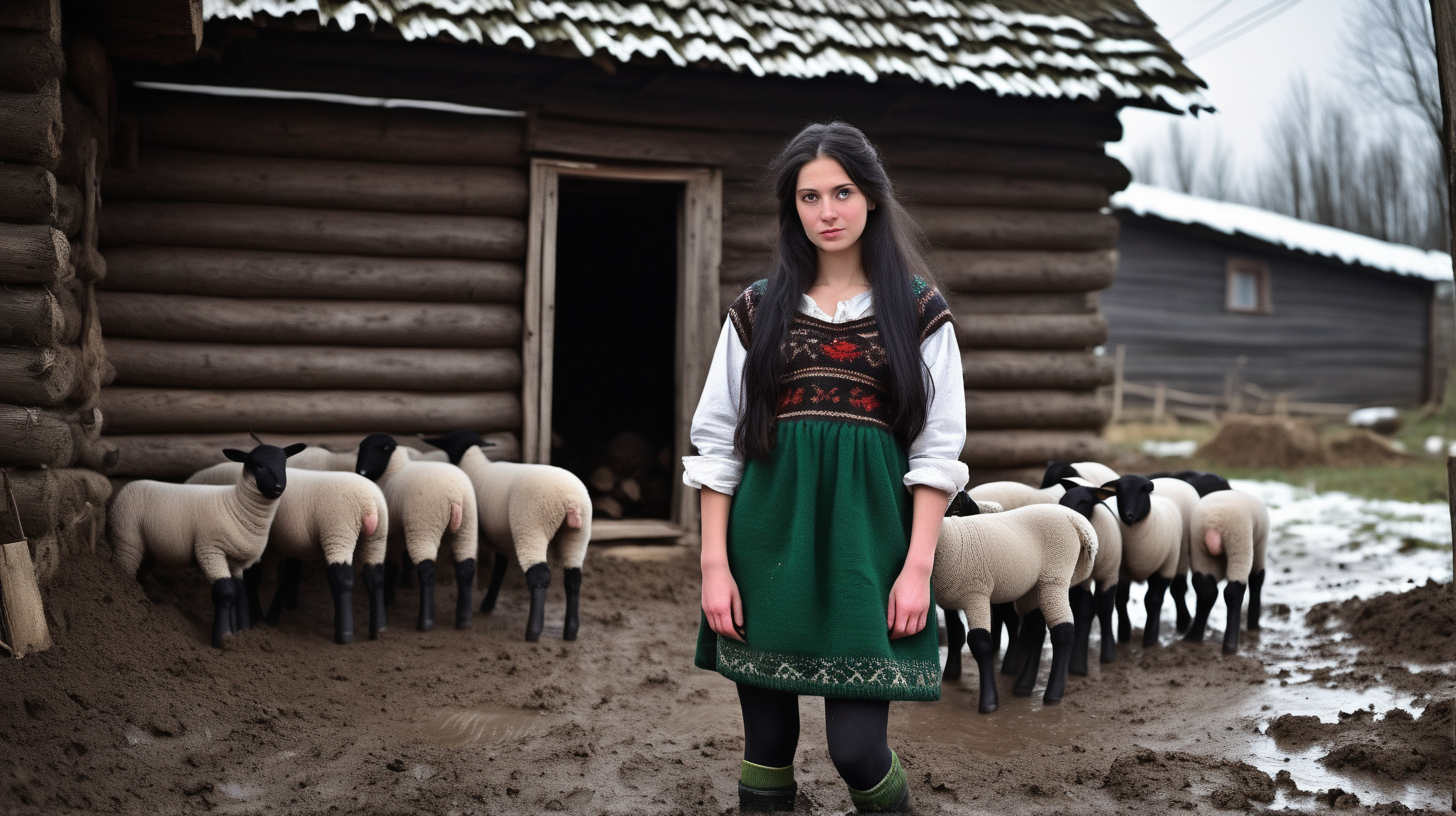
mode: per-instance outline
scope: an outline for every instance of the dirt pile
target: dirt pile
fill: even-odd
[[[1232,467],[1291,469],[1325,464],[1329,458],[1328,453],[1315,431],[1307,425],[1293,420],[1247,416],[1232,416],[1223,421],[1215,437],[1198,449],[1195,456],[1220,465]]]
[[[1104,789],[1119,800],[1162,805],[1167,813],[1175,809],[1196,810],[1197,806],[1191,793],[1195,779],[1203,786],[1212,786],[1207,798],[1217,809],[1250,809],[1250,802],[1272,803],[1276,794],[1275,781],[1268,774],[1243,762],[1212,758],[1184,752],[1157,752],[1147,748],[1115,758],[1104,780]]]
[[[1404,464],[1413,461],[1416,457],[1395,448],[1388,439],[1376,433],[1362,429],[1343,434],[1330,440],[1328,446],[1331,459],[1334,464],[1349,467],[1357,467]]]
[[[1306,621],[1316,627],[1336,624],[1347,631],[1362,651],[1362,659],[1387,662],[1443,663],[1456,659],[1452,645],[1456,632],[1456,605],[1451,586],[1428,579],[1427,583],[1403,593],[1381,595],[1368,599],[1356,599],[1318,604],[1307,613]]]
[[[1330,745],[1320,761],[1333,769],[1351,769],[1381,775],[1396,781],[1416,779],[1435,784],[1448,780],[1453,767],[1450,732],[1453,711],[1451,699],[1445,699],[1428,705],[1418,719],[1404,709],[1391,709],[1378,721],[1372,711],[1339,712],[1337,723],[1325,723],[1315,716],[1284,714],[1270,724],[1267,733],[1283,748],[1302,749],[1318,743]]]

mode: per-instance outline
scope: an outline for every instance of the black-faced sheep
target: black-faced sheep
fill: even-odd
[[[1145,607],[1147,615],[1144,628],[1143,647],[1158,645],[1161,610],[1166,592],[1177,572],[1184,533],[1183,519],[1177,505],[1165,498],[1153,495],[1154,486],[1151,480],[1138,475],[1126,475],[1103,486],[1115,491],[1122,542],[1122,566],[1116,601],[1118,616],[1118,642],[1125,643],[1130,639],[1131,625],[1127,612],[1131,582],[1146,581]]]

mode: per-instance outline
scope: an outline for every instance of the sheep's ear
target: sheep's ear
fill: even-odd
[[[307,448],[307,443],[295,443],[282,448],[285,454],[285,458],[294,456]]]
[[[1062,478],[1055,483],[1069,491],[1075,488],[1085,486],[1068,478]]]
[[[1111,489],[1104,487],[1091,487],[1087,489],[1100,501],[1104,501],[1117,495],[1116,489]]]
[[[226,458],[232,461],[244,463],[249,462],[249,454],[243,451],[235,449],[224,449],[222,452]]]
[[[477,445],[482,448],[495,447],[499,446],[499,443],[489,440],[482,439]]]

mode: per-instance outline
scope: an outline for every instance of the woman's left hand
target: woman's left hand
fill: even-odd
[[[918,634],[926,625],[930,609],[930,572],[907,566],[899,575],[889,595],[887,623],[891,640]]]

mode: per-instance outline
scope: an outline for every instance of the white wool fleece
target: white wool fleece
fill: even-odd
[[[547,561],[549,547],[554,541],[563,568],[580,568],[584,561],[591,533],[592,507],[586,487],[573,473],[554,466],[490,461],[479,446],[472,445],[463,454],[459,466],[469,477],[476,491],[483,537],[493,552],[515,557],[522,570]]]
[[[388,540],[390,550],[404,549],[414,564],[437,559],[442,542],[450,547],[455,563],[476,558],[478,549],[478,516],[476,496],[469,477],[456,465],[431,461],[412,461],[404,446],[395,449],[384,472],[377,481],[387,503],[389,527]]]
[[[135,575],[145,553],[150,551],[160,566],[174,568],[196,563],[210,582],[242,576],[243,570],[260,560],[279,501],[261,496],[252,474],[244,472],[231,486],[181,485],[148,480],[133,481],[119,491],[109,510],[109,531],[117,562],[128,574]]]
[[[1151,479],[1154,486],[1154,495],[1168,499],[1178,506],[1184,522],[1184,534],[1180,549],[1180,555],[1176,574],[1185,576],[1189,568],[1192,517],[1193,511],[1200,498],[1196,489],[1189,483],[1180,479],[1165,477]]]
[[[1119,521],[1122,538],[1122,561],[1121,574],[1124,579],[1132,581],[1145,581],[1154,573],[1170,580],[1176,575],[1183,537],[1183,521],[1181,513],[1173,502],[1156,495],[1150,495],[1151,509],[1146,518],[1134,525],[1128,525]]]
[[[1248,583],[1251,573],[1264,569],[1269,520],[1267,506],[1254,495],[1238,490],[1222,490],[1207,494],[1199,501],[1193,512],[1191,552],[1191,567],[1194,572],[1212,575],[1217,579]],[[1221,552],[1217,555],[1210,554],[1209,539],[1216,532]]]

